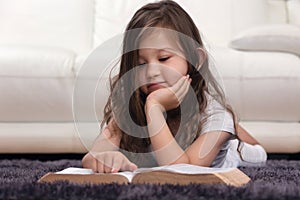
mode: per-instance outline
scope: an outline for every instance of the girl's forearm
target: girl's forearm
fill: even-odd
[[[172,134],[165,120],[163,115],[164,109],[158,104],[146,104],[145,110],[147,122],[148,122],[148,127],[149,135],[155,156],[157,161],[159,165],[163,165],[179,163],[189,163],[189,157],[184,151],[178,144]]]

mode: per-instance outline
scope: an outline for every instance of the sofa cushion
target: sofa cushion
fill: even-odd
[[[300,26],[300,1],[298,0],[288,0],[287,3],[288,18],[288,22],[292,24],[294,24]]]
[[[0,121],[5,122],[68,122],[73,121],[72,108],[72,99],[74,83],[73,78],[57,78],[17,77],[10,77],[6,76],[4,77],[0,77],[0,90],[5,94],[0,99]]]
[[[215,0],[206,1],[200,0],[196,1],[178,0],[174,0],[177,2],[188,12],[193,19],[195,23],[202,33],[204,39],[213,44],[221,44],[225,46],[232,37],[235,34],[250,27],[264,24],[275,23],[284,23],[286,19],[285,2],[284,0],[272,0],[266,1],[256,0],[246,1],[224,0],[223,1]],[[123,0],[118,2],[109,0],[96,0],[95,11],[94,47],[95,47],[113,36],[124,32],[126,26],[135,11],[143,5],[149,2],[155,2],[152,0],[146,0],[142,1],[138,0]],[[111,24],[117,24],[117,26],[111,26]]]
[[[42,47],[34,46],[12,45],[0,45],[0,76],[21,77],[64,77],[73,76],[72,70],[75,57],[75,53],[71,51],[59,48]]]
[[[256,51],[277,51],[293,53],[300,56],[300,27],[294,25],[282,24],[280,25],[270,25],[260,26],[248,29],[249,30],[244,31],[237,36],[230,42],[230,46],[234,48],[239,50]]]
[[[9,122],[14,121],[35,121],[39,122],[44,121],[73,121],[72,112],[72,97],[74,82],[74,77],[73,68],[75,56],[73,52],[58,48],[35,47],[21,46],[0,46],[0,89],[4,95],[0,99],[0,121],[5,121]]]
[[[77,53],[87,52],[91,49],[93,27],[94,7],[93,0],[54,0],[48,1],[28,0],[24,1],[20,0],[0,0],[0,25],[1,29],[0,34],[0,45],[8,44],[37,45],[59,47],[73,50]]]
[[[285,23],[286,17],[285,4],[285,0],[263,0],[265,1],[257,0],[246,1],[226,0],[219,1],[217,0],[212,0],[208,1],[202,0],[197,1],[177,0],[182,6],[191,16],[202,33],[204,37],[209,43],[221,45],[225,46],[232,37],[241,31],[246,30],[247,28],[265,24],[281,23]]]
[[[153,0],[142,0],[144,1],[136,0],[124,0],[120,1],[102,0],[95,0],[95,19],[94,40],[94,47],[96,47],[105,41],[116,35],[121,34],[125,31],[126,26],[129,22],[135,11],[147,3],[153,2]],[[116,24],[113,27],[112,24]]]
[[[234,50],[227,48],[214,47],[211,52],[217,67],[217,71],[221,74],[224,87],[229,99],[238,115],[239,118],[243,120],[254,120],[291,122],[300,122],[300,109],[299,105],[300,99],[300,66],[299,57],[293,54],[274,52],[247,52]]]

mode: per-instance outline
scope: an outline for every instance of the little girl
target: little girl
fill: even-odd
[[[210,71],[210,63],[198,30],[191,18],[177,3],[169,0],[164,0],[158,2],[145,5],[137,11],[127,26],[123,43],[123,53],[121,58],[119,74],[113,79],[111,88],[112,90],[104,111],[104,119],[102,123],[103,131],[96,140],[92,149],[86,154],[82,160],[83,167],[92,169],[97,172],[103,172],[108,173],[128,170],[132,171],[139,167],[150,167],[180,163],[185,163],[202,166],[215,167],[235,167],[243,165],[258,165],[264,163],[267,159],[265,150],[237,123],[235,115],[231,108],[226,102],[221,88]]]

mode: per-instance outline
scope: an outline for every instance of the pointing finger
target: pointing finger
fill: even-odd
[[[176,95],[179,101],[181,102],[182,100],[185,96],[189,88],[190,84],[188,76],[187,77],[184,81],[181,87],[177,92]]]
[[[177,93],[180,88],[181,88],[185,81],[187,77],[188,76],[182,76],[178,81],[178,82],[174,84],[171,88],[175,94],[176,93]]]

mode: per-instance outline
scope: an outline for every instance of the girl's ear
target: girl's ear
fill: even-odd
[[[197,51],[199,55],[199,65],[197,69],[200,70],[200,69],[205,61],[206,61],[207,57],[207,55],[206,51],[202,48],[198,47],[200,48],[197,48]]]

